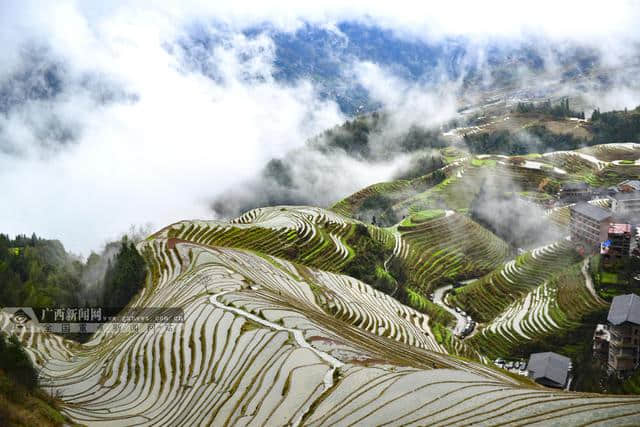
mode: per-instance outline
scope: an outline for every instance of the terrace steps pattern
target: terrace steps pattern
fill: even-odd
[[[561,241],[535,249],[520,256],[515,260],[506,263],[503,267],[460,289],[451,298],[477,321],[482,322],[487,322],[491,321],[506,309],[511,304],[541,285],[555,273],[578,261],[577,254],[568,240]]]
[[[299,261],[320,268],[331,271],[340,271],[353,255],[351,250],[345,242],[352,232],[356,221],[330,211],[318,208],[299,206],[280,206],[274,207],[253,209],[228,223],[220,221],[182,221],[159,231],[156,235],[177,240],[191,241],[210,246],[218,246],[242,248],[254,250],[267,254]],[[378,230],[375,235],[384,240],[385,230]]]
[[[608,144],[602,144],[583,148],[578,151],[592,155],[605,162],[608,162],[618,160],[634,160],[640,158],[640,144],[636,143],[612,143]]]
[[[146,287],[132,303],[134,307],[170,305],[184,309],[184,322],[171,328],[144,328],[119,332],[117,323],[106,324],[87,344],[74,344],[29,325],[20,336],[50,382],[48,386],[60,395],[64,412],[77,422],[93,425],[340,425],[388,423],[394,425],[464,425],[476,422],[491,425],[518,422],[540,422],[552,419],[628,423],[640,412],[640,398],[632,396],[616,397],[549,391],[524,379],[513,378],[494,368],[446,355],[431,337],[427,317],[350,277],[319,270],[263,254],[158,236],[138,244],[152,270]],[[190,230],[190,235],[199,241],[206,232]],[[8,320],[0,318],[3,328]]]
[[[445,277],[452,278],[478,275],[492,270],[502,263],[508,255],[508,247],[505,242],[465,216],[450,211],[449,215],[410,226],[397,226],[401,241],[405,243],[405,247],[397,240],[395,253],[405,254],[406,262],[413,267],[410,272],[413,286],[425,295],[432,291],[437,281]]]
[[[543,339],[547,336],[565,333],[579,326],[581,318],[586,315],[604,310],[608,304],[598,298],[594,297],[587,287],[583,276],[577,266],[572,266],[569,270],[535,288],[524,296],[510,305],[498,316],[485,326],[480,333],[471,338],[469,344],[482,349],[491,356],[496,357],[510,353],[513,349],[530,341]]]

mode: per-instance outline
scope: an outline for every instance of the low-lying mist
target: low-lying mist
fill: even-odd
[[[414,128],[431,130],[457,115],[460,108],[498,100],[578,94],[605,109],[639,105],[637,8],[553,7],[556,12],[531,26],[518,10],[489,2],[475,7],[473,19],[462,17],[456,7],[431,5],[420,8],[364,3],[346,6],[340,2],[311,6],[252,4],[249,8],[215,2],[186,1],[177,6],[161,1],[138,6],[118,1],[108,7],[95,2],[26,2],[0,5],[0,170],[3,207],[0,213],[1,232],[35,233],[61,239],[71,250],[85,254],[132,223],[151,222],[158,226],[181,219],[232,215],[254,206],[278,203],[304,203],[327,206],[363,186],[403,175],[418,148],[398,148],[397,143]],[[379,134],[367,135],[367,153],[348,143],[326,148],[304,146],[307,140],[352,118],[344,104],[359,112],[372,105],[395,114]]]
[[[545,216],[543,208],[534,203],[519,197],[526,189],[506,175],[494,174],[486,171],[481,175],[482,184],[470,207],[471,218],[485,227],[514,247],[526,249],[540,246],[559,240],[563,237],[561,230],[554,226]]]

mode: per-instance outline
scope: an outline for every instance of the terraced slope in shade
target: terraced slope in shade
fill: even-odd
[[[555,166],[564,170],[571,174],[582,174],[590,172],[594,172],[599,170],[606,166],[607,162],[600,159],[593,155],[576,151],[559,151],[542,154],[545,159]]]
[[[540,340],[552,335],[558,336],[579,327],[583,317],[593,313],[600,312],[608,307],[607,303],[594,295],[587,287],[583,274],[580,270],[580,264],[576,264],[535,288],[519,299],[510,304],[507,308],[466,342],[491,358],[494,358],[511,354],[518,346],[526,344],[532,340]]]
[[[346,241],[351,234],[357,221],[324,209],[301,206],[279,206],[251,210],[230,222],[216,221],[183,221],[160,230],[155,236],[181,241],[189,241],[209,246],[219,246],[249,249],[299,262],[330,271],[340,271],[347,263],[353,255],[353,250],[347,246]],[[383,240],[390,240],[391,236],[384,236],[385,230],[377,230],[376,235]]]
[[[339,214],[347,216],[357,216],[357,212],[365,201],[370,198],[379,195],[383,195],[386,197],[394,198],[403,197],[403,195],[415,192],[414,187],[410,181],[406,180],[396,180],[396,181],[374,184],[364,188],[335,204],[331,209]]]
[[[444,278],[476,277],[496,268],[505,260],[509,252],[508,244],[487,230],[465,216],[449,211],[446,216],[410,226],[398,226],[401,242],[395,246],[401,248],[396,252],[403,253],[406,263],[409,267],[411,286],[417,291],[425,295],[432,291],[436,283]]]
[[[406,200],[413,200],[413,197],[420,201],[421,194],[427,194],[432,187],[437,187],[442,179],[452,177],[461,173],[466,163],[466,158],[460,158],[432,173],[427,174],[421,177],[410,180],[398,180],[380,183],[369,186],[350,195],[337,203],[330,209],[345,216],[357,217],[362,213],[363,207],[368,200],[377,197],[383,197],[395,204],[394,209],[398,212],[403,212],[407,204],[412,204]],[[425,208],[416,207],[414,210],[420,210]]]
[[[578,261],[578,255],[568,240],[562,240],[553,244],[538,248],[519,256],[514,260],[507,263],[501,268],[462,288],[458,289],[452,299],[455,305],[460,306],[476,320],[480,322],[489,322],[505,310],[509,305],[537,288],[554,275]]]
[[[591,155],[603,161],[608,162],[619,160],[635,160],[640,159],[640,144],[631,142],[627,143],[617,143],[603,144],[585,147],[577,151]]]
[[[171,330],[157,328],[121,333],[113,323],[106,326],[88,344],[76,345],[44,332],[35,334],[32,325],[24,329],[21,336],[64,402],[64,411],[77,421],[91,425],[336,425],[366,425],[388,423],[395,425],[463,425],[479,422],[486,425],[558,421],[571,424],[591,422],[630,424],[640,412],[640,397],[603,396],[551,391],[485,366],[444,355],[431,339],[422,315],[348,277],[306,268],[279,259],[227,248],[213,248],[187,242],[175,242],[170,246],[166,239],[156,238],[139,245],[152,267],[151,281],[133,305],[183,307],[186,321]],[[329,313],[322,307],[333,304],[344,306],[350,320]],[[3,316],[0,323],[4,328],[9,320]]]

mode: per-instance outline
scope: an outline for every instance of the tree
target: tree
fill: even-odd
[[[105,275],[102,300],[104,305],[110,307],[116,307],[120,308],[126,306],[134,295],[143,287],[146,275],[146,265],[144,259],[138,252],[133,242],[129,242],[125,235],[121,243],[121,247],[113,262],[109,262]]]
[[[0,332],[0,368],[12,379],[17,383],[22,385],[31,390],[37,386],[38,382],[38,373],[32,361],[24,349],[18,338],[14,335],[8,338],[4,333]]]

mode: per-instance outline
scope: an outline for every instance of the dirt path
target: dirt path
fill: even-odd
[[[282,326],[266,320],[244,310],[234,307],[228,306],[220,302],[218,298],[223,295],[234,291],[231,290],[218,293],[210,297],[210,302],[217,307],[244,317],[269,328],[290,333],[294,338],[299,346],[312,351],[320,358],[324,361],[328,363],[331,367],[324,377],[324,391],[330,389],[334,384],[334,374],[335,370],[343,366],[344,363],[325,352],[318,350],[309,344],[300,330],[288,328]],[[293,426],[299,425],[304,415],[310,408],[312,402],[307,402],[306,406],[299,416],[293,422]]]
[[[440,306],[453,315],[454,315],[457,321],[456,325],[453,331],[454,335],[459,335],[465,328],[468,320],[454,309],[448,306],[444,302],[444,297],[445,293],[453,288],[452,284],[436,289],[433,293],[433,302]]]
[[[602,299],[597,293],[594,286],[592,278],[588,270],[589,266],[589,258],[585,258],[582,266],[581,271],[585,279],[586,286],[595,299],[600,302],[607,304],[607,302]]]

